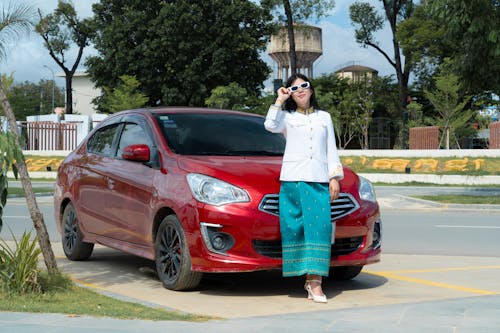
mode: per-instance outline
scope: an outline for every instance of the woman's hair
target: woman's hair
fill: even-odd
[[[310,99],[310,104],[315,110],[319,109],[319,106],[315,97],[315,93],[314,88],[311,82],[305,75],[298,73],[289,77],[287,81],[286,86],[287,88],[291,86],[294,81],[299,78],[307,82],[309,82],[310,86],[309,89],[310,89],[312,93]],[[298,108],[294,100],[290,97],[286,101],[284,106],[285,110],[294,111]]]

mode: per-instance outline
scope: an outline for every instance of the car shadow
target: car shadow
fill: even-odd
[[[58,263],[63,270],[71,274],[73,278],[86,284],[94,284],[104,288],[127,283],[138,283],[151,288],[163,288],[156,274],[154,262],[150,260],[103,247],[95,249],[90,259],[86,261],[70,261],[63,257],[58,257]],[[205,273],[198,287],[192,291],[202,294],[220,296],[281,296],[286,295],[292,298],[303,298],[305,292],[303,288],[304,277],[283,277],[280,270],[265,270],[256,272],[234,273]],[[386,283],[387,279],[380,276],[361,272],[356,278],[346,281],[337,281],[332,278],[324,278],[323,289],[330,299],[348,290],[359,290],[376,288]]]
[[[287,295],[292,298],[303,298],[305,292],[303,288],[305,276],[295,277],[283,277],[280,270],[269,270],[244,273],[220,273],[204,274],[203,278],[197,290],[202,294],[226,296],[256,296]],[[357,277],[352,280],[344,281],[337,281],[332,278],[324,278],[323,283],[323,291],[329,297],[334,297],[348,290],[359,290],[375,288],[385,284],[388,280],[383,277],[361,272]]]

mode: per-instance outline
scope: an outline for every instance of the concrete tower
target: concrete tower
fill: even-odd
[[[311,26],[295,26],[294,28],[297,63],[297,72],[302,73],[310,78],[313,78],[313,64],[322,54],[322,31],[320,28]],[[282,27],[277,34],[271,36],[269,48],[269,56],[278,63],[278,70],[275,79],[282,81],[284,79],[288,78],[290,66],[289,47],[289,41],[286,27]]]

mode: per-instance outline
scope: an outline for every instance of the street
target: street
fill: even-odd
[[[500,189],[496,188],[488,188],[472,191],[468,188],[446,187],[377,187],[376,191],[381,207],[381,212],[383,224],[383,253],[406,254],[422,254],[480,256],[500,256],[500,210],[447,210],[421,207],[416,208],[410,203],[400,199],[400,195],[414,194],[447,193],[480,193],[477,195],[499,195]],[[1,236],[7,240],[12,240],[11,230],[17,237],[25,231],[34,230],[24,198],[9,198],[3,214],[4,226]],[[52,242],[60,242],[60,237],[54,224],[52,200],[51,196],[43,196],[36,199],[42,212]],[[44,183],[44,187],[51,187],[50,183]]]
[[[473,310],[473,306],[487,308],[492,299],[486,297],[500,293],[497,278],[500,267],[500,209],[496,206],[494,210],[448,209],[437,208],[403,198],[400,194],[414,189],[395,187],[376,188],[383,221],[382,261],[373,265],[367,265],[359,276],[350,281],[334,281],[329,278],[325,281],[324,290],[329,298],[329,303],[320,305],[305,303],[302,278],[283,278],[279,271],[263,271],[250,273],[206,274],[197,290],[177,292],[163,288],[154,271],[154,264],[150,261],[97,245],[89,261],[68,261],[62,252],[60,238],[54,225],[52,199],[48,196],[38,198],[38,204],[43,213],[60,269],[69,274],[78,284],[132,301],[179,311],[233,319],[278,318],[289,316],[306,319],[326,311],[335,318],[341,309],[353,311],[353,320],[358,324],[360,308],[375,311],[392,306],[398,318],[409,318],[413,312],[406,312],[420,304],[425,304],[422,309],[435,313],[452,300],[456,300],[459,307]],[[10,198],[4,212],[4,228],[1,235],[5,239],[11,239],[9,228],[16,237],[26,230],[32,230],[32,224],[23,198]],[[462,318],[463,314],[461,309],[458,313],[441,313],[439,318]],[[428,188],[419,192],[435,193],[437,188]],[[479,297],[483,300],[470,305],[466,302]],[[275,320],[267,321],[263,320],[268,325]]]

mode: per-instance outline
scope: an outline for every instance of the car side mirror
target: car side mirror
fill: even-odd
[[[148,145],[144,144],[134,144],[136,145],[131,145],[127,146],[123,149],[122,156],[123,159],[134,161],[143,162],[149,162],[150,158],[150,149]]]

